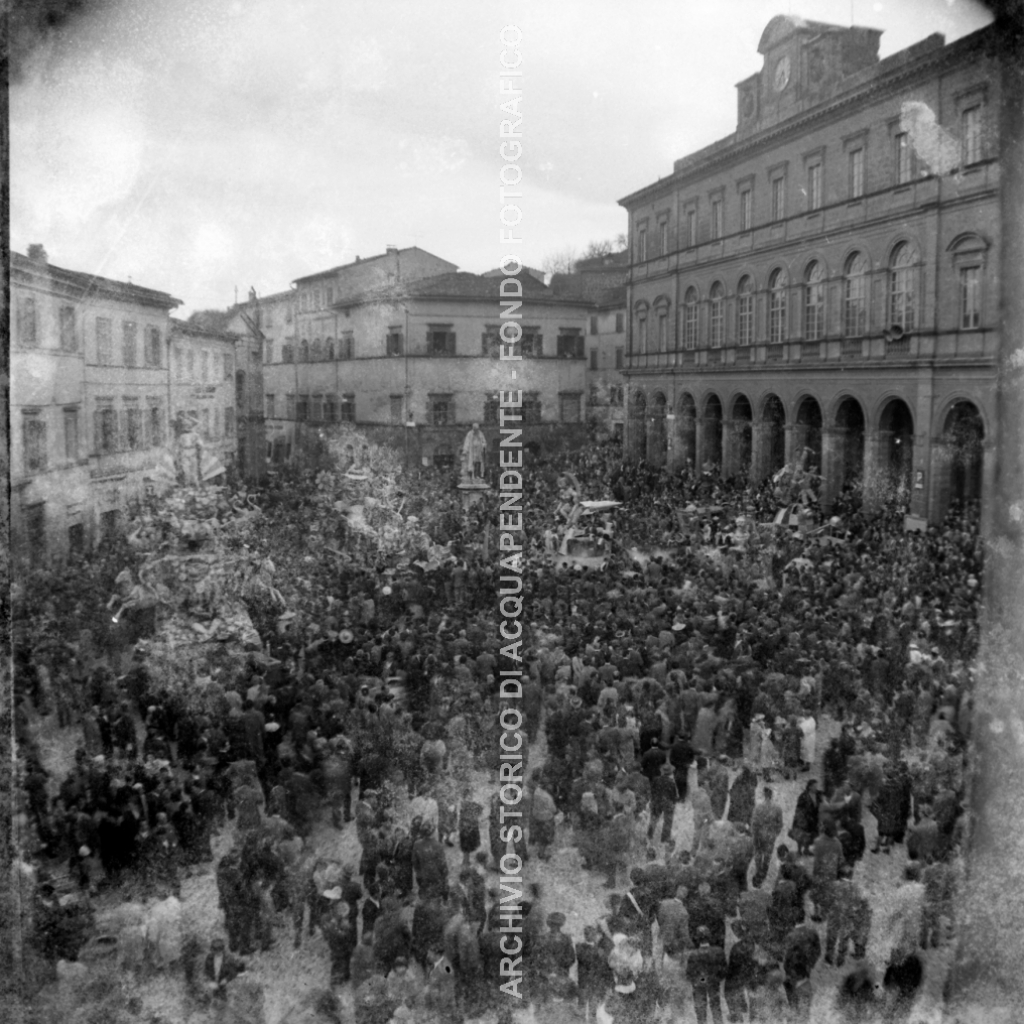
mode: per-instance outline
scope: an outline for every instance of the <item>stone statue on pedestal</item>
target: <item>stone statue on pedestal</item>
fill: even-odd
[[[476,480],[483,480],[484,459],[487,446],[487,439],[480,429],[479,424],[475,422],[464,438],[461,457],[461,473],[463,482],[468,482]]]

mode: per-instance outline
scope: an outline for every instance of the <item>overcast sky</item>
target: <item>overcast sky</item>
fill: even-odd
[[[385,244],[418,245],[473,272],[493,267],[509,248],[498,242],[499,31],[508,23],[522,30],[522,259],[535,266],[553,251],[615,236],[626,227],[617,199],[670,172],[673,160],[734,131],[736,82],[761,69],[758,40],[770,17],[783,13],[883,29],[882,57],[940,31],[950,41],[985,25],[991,17],[977,0],[633,0],[492,3],[485,0],[146,0],[105,0],[45,35],[20,60],[11,89],[11,243],[18,252],[41,241],[55,264],[164,289],[184,301],[179,316],[198,308],[225,307],[252,285],[261,293],[284,290],[295,277],[384,251]]]

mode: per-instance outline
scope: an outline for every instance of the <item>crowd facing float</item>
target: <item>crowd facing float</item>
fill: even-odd
[[[16,728],[24,771],[20,871],[31,892],[21,907],[28,944],[47,965],[75,963],[89,939],[93,904],[114,899],[137,909],[124,917],[117,956],[124,970],[163,970],[181,979],[196,1007],[225,1019],[234,988],[267,949],[321,938],[330,952],[318,1014],[356,1022],[509,1020],[527,1004],[538,1020],[791,1022],[909,1020],[931,948],[948,943],[955,926],[982,555],[976,508],[953,508],[942,525],[907,533],[897,501],[864,509],[847,493],[823,518],[798,471],[756,487],[707,471],[697,474],[623,465],[615,446],[597,447],[524,470],[523,647],[524,831],[514,848],[538,880],[548,859],[568,846],[607,896],[604,913],[569,935],[567,913],[535,879],[522,900],[522,1001],[502,993],[499,809],[498,558],[488,534],[498,517],[494,494],[464,510],[450,482],[424,474],[408,483],[405,513],[450,556],[430,572],[396,569],[370,554],[334,578],[329,592],[309,590],[293,613],[323,623],[316,643],[285,620],[260,650],[202,683],[202,707],[158,684],[141,653],[117,675],[103,651],[80,649],[62,660],[30,656],[19,671]],[[82,733],[72,769],[60,778],[46,771],[36,726],[60,678],[63,724]],[[182,879],[213,870],[224,930],[208,936],[182,935]],[[904,881],[888,900],[896,926],[882,920],[863,890],[873,862],[899,857]],[[325,856],[316,839],[326,830],[355,835],[357,855],[341,861]],[[568,530],[589,537],[600,557],[572,559],[564,544]],[[779,787],[799,787],[795,814],[783,816]],[[866,950],[883,929],[888,947],[875,963]],[[606,502],[602,517],[579,518],[586,500]],[[802,515],[772,522],[798,496]]]

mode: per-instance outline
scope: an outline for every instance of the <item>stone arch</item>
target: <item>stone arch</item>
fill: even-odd
[[[821,406],[817,399],[811,395],[806,395],[798,402],[795,420],[794,456],[797,462],[802,462],[806,453],[806,467],[816,467],[820,473],[822,465],[822,438],[823,418]]]
[[[650,464],[656,467],[661,467],[665,465],[667,457],[667,444],[668,440],[666,428],[667,400],[665,394],[657,390],[652,397],[648,420],[647,443],[647,457]]]
[[[837,404],[833,418],[833,426],[836,436],[835,482],[839,489],[856,486],[863,479],[866,421],[865,413],[861,402],[852,395],[844,395]]]
[[[703,419],[703,450],[701,454],[702,467],[707,464],[721,467],[723,451],[723,407],[721,399],[715,392],[710,392],[704,400]]]
[[[884,499],[907,500],[912,482],[914,438],[914,420],[912,411],[906,401],[899,397],[892,397],[882,406],[878,421],[878,450],[877,457],[878,485],[876,489]]]
[[[762,476],[770,476],[786,465],[786,448],[785,439],[786,417],[785,407],[778,395],[769,392],[762,403],[760,420],[763,440]]]
[[[678,459],[691,475],[697,470],[697,408],[693,395],[687,391],[680,395],[677,406],[676,421],[676,434],[678,442]]]
[[[982,493],[983,457],[986,434],[985,423],[980,409],[972,400],[959,398],[953,401],[939,420],[941,431],[935,442],[935,460],[937,515],[944,516],[951,503],[979,501]]]
[[[741,392],[732,399],[730,418],[731,439],[729,447],[729,460],[728,475],[733,476],[749,477],[751,471],[753,451],[753,407],[748,397]]]

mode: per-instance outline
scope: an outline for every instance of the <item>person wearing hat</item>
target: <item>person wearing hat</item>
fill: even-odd
[[[728,967],[724,949],[719,945],[712,945],[711,934],[707,927],[698,926],[695,933],[695,947],[687,957],[686,976],[692,985],[695,1014],[698,1024],[706,1024],[709,1008],[715,1024],[722,1024],[721,986],[728,973]]]
[[[330,981],[333,986],[346,983],[350,977],[350,962],[356,943],[356,934],[354,926],[350,919],[349,909],[344,902],[341,885],[322,891],[321,897],[329,903],[329,908],[320,920],[321,931],[329,949],[331,965]]]
[[[529,784],[530,801],[529,842],[537,847],[538,857],[542,860],[550,860],[549,851],[555,837],[555,817],[558,811],[553,797],[540,783],[540,775],[535,771],[531,776]]]
[[[664,844],[671,840],[676,802],[679,796],[673,774],[673,766],[665,759],[660,764],[659,774],[651,780],[651,806],[647,837],[648,841],[652,841],[658,820],[662,819],[660,842]],[[655,746],[652,750],[659,750]]]

